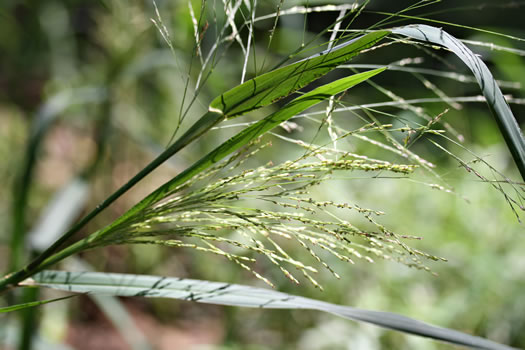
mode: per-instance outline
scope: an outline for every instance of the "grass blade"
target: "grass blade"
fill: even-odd
[[[58,298],[39,301],[35,301],[26,303],[19,304],[6,307],[1,307],[0,309],[0,313],[6,313],[25,309],[38,306],[45,304],[63,300],[78,296],[78,294],[74,295],[70,295],[65,297]]]
[[[295,63],[269,72],[252,79],[224,93],[213,100],[209,106],[212,111],[218,110],[227,118],[239,116],[255,109],[271,104],[277,100],[287,96],[346,62],[363,50],[374,45],[390,32],[387,31],[372,32]]]
[[[61,271],[44,271],[37,274],[31,279],[24,281],[25,285],[35,285],[80,293],[97,293],[116,296],[136,296],[179,299],[204,303],[234,306],[273,309],[308,309],[326,312],[352,320],[369,323],[382,327],[451,343],[456,345],[489,350],[508,350],[512,348],[485,339],[449,329],[438,327],[399,315],[393,313],[373,311],[338,305],[266,289],[226,283],[198,280],[139,275],[84,272],[77,273]]]
[[[210,103],[208,112],[204,115],[181,136],[165,153],[172,155],[185,146],[225,119],[236,117],[270,104],[289,95],[336,68],[358,54],[363,50],[374,45],[389,33],[388,31],[379,31],[366,34],[295,63],[263,74],[235,87],[217,97]]]
[[[419,24],[395,28],[391,31],[396,34],[400,34],[411,38],[444,46],[454,52],[469,68],[473,73],[480,86],[489,106],[496,117],[496,121],[511,153],[523,179],[525,179],[525,140],[518,124],[512,112],[494,78],[483,61],[466,46],[460,41],[449,34],[442,29],[426,25]]]

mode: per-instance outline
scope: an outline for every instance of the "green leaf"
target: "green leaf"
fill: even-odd
[[[369,323],[386,328],[443,341],[458,345],[481,349],[500,350],[508,350],[513,348],[492,341],[453,330],[435,326],[400,315],[392,313],[366,310],[343,306],[266,289],[234,284],[198,280],[139,275],[84,272],[44,271],[35,275],[33,279],[27,280],[26,284],[35,285],[81,293],[96,293],[117,296],[135,296],[178,299],[213,304],[269,309],[307,309],[327,312],[345,318],[357,321]]]
[[[495,116],[498,125],[523,179],[525,180],[525,140],[518,124],[512,112],[494,78],[483,61],[466,46],[460,41],[449,34],[442,29],[426,25],[416,24],[392,29],[392,33],[399,34],[415,39],[432,43],[444,46],[452,51],[466,64],[473,73],[480,86],[488,104]]]
[[[279,99],[287,96],[346,62],[364,50],[374,45],[389,33],[388,31],[379,31],[369,33],[298,62],[269,72],[252,79],[226,92],[214,99],[210,105],[210,111],[219,111],[228,118],[242,115],[250,111],[272,103]]]
[[[79,295],[70,295],[68,296],[54,299],[50,299],[41,301],[37,301],[20,304],[5,307],[1,307],[0,309],[0,313],[5,313],[24,309],[38,306],[49,303],[67,299],[74,297]]]

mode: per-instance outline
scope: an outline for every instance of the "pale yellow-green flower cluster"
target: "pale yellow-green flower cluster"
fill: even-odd
[[[401,240],[415,237],[399,236],[384,227],[376,219],[383,212],[362,208],[353,204],[317,200],[311,196],[312,188],[328,180],[335,174],[344,171],[379,171],[402,174],[412,173],[416,166],[390,163],[378,160],[357,159],[349,154],[338,154],[336,159],[329,149],[318,148],[293,161],[286,161],[280,164],[269,163],[258,168],[241,170],[244,162],[262,149],[271,145],[268,143],[248,148],[202,173],[170,193],[162,200],[117,226],[110,232],[92,242],[93,246],[116,244],[154,244],[177,247],[185,247],[220,255],[252,272],[259,278],[271,285],[269,280],[252,269],[251,265],[259,258],[264,257],[277,266],[290,280],[299,283],[290,268],[300,271],[312,284],[321,287],[311,275],[319,270],[314,266],[316,262],[339,277],[322,256],[329,254],[352,264],[357,260],[372,262],[378,258],[398,261],[407,265],[428,270],[421,259],[440,259],[409,247]],[[368,228],[361,228],[342,218],[345,210],[356,212],[369,223]],[[291,249],[290,242],[295,242],[307,252],[310,258],[306,258],[296,249]]]

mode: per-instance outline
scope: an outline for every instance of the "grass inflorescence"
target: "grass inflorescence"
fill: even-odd
[[[244,162],[271,143],[256,143],[235,154],[170,192],[166,197],[126,220],[90,243],[91,247],[115,244],[154,244],[175,247],[183,247],[220,255],[254,273],[259,278],[272,285],[271,281],[252,269],[251,264],[263,256],[274,264],[293,282],[300,283],[289,268],[299,270],[313,285],[321,287],[311,274],[319,272],[316,267],[302,261],[306,257],[287,252],[288,241],[292,241],[305,249],[313,260],[329,270],[334,276],[339,277],[324,258],[327,254],[353,264],[356,259],[371,262],[378,258],[398,261],[406,265],[430,271],[422,259],[441,259],[409,247],[402,240],[415,237],[397,235],[380,224],[377,219],[383,212],[350,204],[316,199],[312,194],[316,186],[331,179],[333,175],[343,171],[380,172],[408,174],[417,169],[416,165],[396,164],[385,161],[357,159],[351,155],[320,147],[308,151],[298,159],[285,161],[279,164],[268,163],[257,168],[243,169]],[[345,219],[345,210],[357,213],[370,224],[361,227]]]

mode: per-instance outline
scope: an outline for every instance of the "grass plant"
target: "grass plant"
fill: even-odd
[[[499,192],[519,221],[524,207],[523,183],[512,179],[464,146],[464,137],[446,118],[449,109],[434,114],[421,107],[421,103],[440,102],[459,110],[464,102],[486,102],[495,119],[519,174],[525,180],[525,140],[508,103],[523,104],[522,98],[505,97],[499,87],[516,88],[516,82],[497,81],[479,56],[443,29],[413,22],[432,19],[411,14],[441,1],[417,1],[396,13],[369,10],[374,1],[327,5],[279,2],[272,5],[240,0],[234,1],[188,3],[191,48],[188,60],[183,62],[163,8],[152,2],[150,30],[156,29],[167,48],[170,65],[175,62],[178,80],[175,90],[180,97],[170,111],[177,110],[177,119],[165,136],[168,145],[161,151],[131,124],[121,127],[112,115],[119,106],[119,89],[162,62],[155,58],[141,62],[140,47],[132,38],[120,43],[106,37],[113,57],[100,87],[65,88],[37,112],[22,168],[13,188],[13,227],[10,241],[8,271],[0,281],[0,294],[8,296],[9,305],[0,308],[2,314],[66,299],[70,296],[37,301],[34,292],[40,286],[77,293],[171,298],[234,306],[318,310],[379,326],[473,348],[510,350],[509,346],[450,329],[437,327],[392,313],[362,310],[266,289],[226,283],[171,277],[48,270],[70,256],[108,246],[131,245],[183,248],[222,257],[271,287],[278,288],[265,264],[275,268],[296,285],[304,279],[322,291],[324,287],[317,277],[322,269],[339,279],[336,265],[381,260],[393,261],[434,274],[431,262],[447,259],[412,246],[420,237],[397,232],[381,222],[384,212],[320,194],[339,180],[388,178],[418,182],[443,192],[457,194],[419,144],[426,139],[434,152],[445,156]],[[33,232],[39,232],[38,239],[28,235],[27,218],[31,186],[38,152],[49,128],[63,112],[85,104],[98,105],[97,132],[98,149],[91,162],[76,174],[69,190],[57,197]],[[89,182],[98,176],[112,129],[122,129],[158,155],[78,221],[79,210],[86,205]],[[227,136],[186,166],[106,225],[99,225],[99,217],[133,188],[142,185],[150,173],[177,157],[217,132]],[[450,68],[446,70],[412,67],[423,59],[408,57],[390,64],[373,64],[386,48],[409,44],[434,59],[442,49],[456,55],[474,75],[473,79]],[[304,19],[301,42],[282,59],[276,59],[270,49],[279,38],[281,21],[317,13],[338,16],[317,34],[308,31]],[[435,97],[405,99],[379,81],[390,70],[412,75]],[[243,55],[237,63],[240,81],[222,90],[210,103],[205,102],[212,85],[221,85],[222,66],[234,48]],[[446,91],[432,82],[430,76],[444,77],[457,84],[478,83],[480,96],[448,96]],[[355,91],[364,85],[389,99],[383,102],[362,101]],[[372,25],[359,28],[355,25],[366,13],[384,16]],[[31,348],[31,327],[26,327],[19,348]],[[520,37],[462,26],[472,30],[521,42]],[[457,147],[474,158],[466,161],[451,148]],[[270,33],[261,40],[260,23],[266,23]],[[410,116],[390,112],[392,105],[409,112]],[[519,55],[522,51],[498,45],[497,49]],[[27,313],[26,326],[34,320],[34,314]],[[127,19],[119,17],[108,25],[113,26]],[[275,145],[286,145],[286,152],[280,152]],[[355,57],[365,63],[349,64]],[[18,290],[28,291],[23,299]],[[24,248],[32,244],[32,254]],[[407,19],[413,23],[400,26]]]

